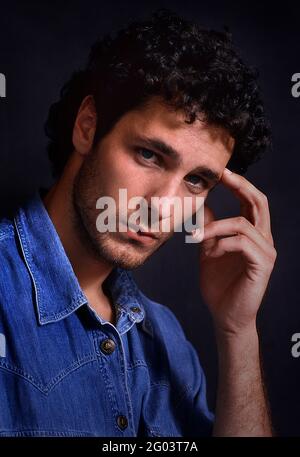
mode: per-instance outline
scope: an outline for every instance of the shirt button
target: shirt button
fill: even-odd
[[[111,354],[115,349],[116,345],[114,341],[115,340],[109,339],[105,339],[107,340],[102,341],[100,346],[103,353],[104,352],[106,354]]]
[[[137,313],[141,311],[142,310],[138,307],[134,306],[130,308],[133,312]]]
[[[127,428],[128,424],[128,422],[126,416],[122,415],[119,415],[117,418],[117,423],[119,427],[123,430]]]

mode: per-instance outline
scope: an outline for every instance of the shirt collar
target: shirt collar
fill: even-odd
[[[80,286],[57,232],[38,192],[37,192],[17,211],[14,221],[24,259],[33,283],[34,287],[38,318],[38,322],[42,325],[58,321],[66,317],[88,301]],[[144,321],[142,327],[146,332],[152,334],[150,323],[145,320],[145,310],[141,303],[139,292],[130,272],[119,267],[115,267],[105,281],[114,303],[120,307],[123,313],[127,313],[129,318],[133,321],[138,322]]]

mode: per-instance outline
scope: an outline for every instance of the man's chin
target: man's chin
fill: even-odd
[[[146,247],[135,241],[130,239],[129,240],[104,239],[106,240],[98,240],[98,247],[97,251],[99,256],[104,259],[108,262],[113,266],[117,266],[129,270],[137,268],[145,263],[145,262],[155,251],[158,247],[157,244],[155,249]]]

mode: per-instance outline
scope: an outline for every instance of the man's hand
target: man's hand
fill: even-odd
[[[211,312],[217,329],[222,332],[238,334],[251,327],[255,326],[255,319],[269,281],[276,257],[276,253],[271,232],[269,208],[266,196],[256,188],[244,177],[225,169],[220,181],[226,186],[239,198],[241,205],[241,215],[237,217],[224,219],[215,221],[211,210],[206,205],[205,214],[204,239],[201,245],[200,262],[200,285],[203,297]]]
[[[220,180],[239,198],[241,205],[241,216],[216,221],[211,210],[205,207],[205,217],[204,236],[200,252],[200,283],[203,296],[212,314],[216,331],[219,365],[218,388],[214,436],[272,436],[271,423],[263,383],[259,350],[259,342],[256,327],[256,315],[266,290],[276,257],[271,231],[268,204],[265,196],[242,176],[225,170]]]

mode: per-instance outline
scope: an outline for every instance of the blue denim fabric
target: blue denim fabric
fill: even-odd
[[[205,377],[195,349],[185,336],[182,328],[175,316],[168,308],[147,298],[138,288],[130,272],[116,267],[104,282],[118,313],[116,326],[97,315],[90,306],[80,286],[57,233],[38,192],[16,213],[15,219],[2,219],[0,226],[0,326],[1,341],[0,362],[0,436],[199,436],[211,434],[213,417],[207,406]],[[103,352],[103,341],[109,338],[115,342],[115,350],[110,353]]]

